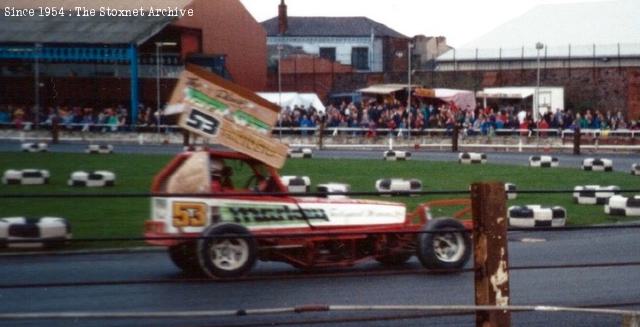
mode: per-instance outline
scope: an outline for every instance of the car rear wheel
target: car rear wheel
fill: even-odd
[[[428,269],[462,269],[467,262],[471,253],[471,240],[468,232],[448,231],[446,230],[460,230],[464,229],[464,225],[455,219],[447,218],[441,218],[429,221],[425,229],[426,233],[421,234],[418,240],[418,247],[417,256],[424,267]]]
[[[256,262],[257,244],[255,240],[247,229],[240,225],[228,223],[224,223],[208,227],[203,233],[204,238],[198,241],[197,249],[198,261],[203,272],[208,276],[212,278],[230,278],[242,276],[250,270]]]
[[[196,248],[197,250],[197,245],[195,241],[188,241],[169,247],[168,250],[169,256],[171,260],[175,265],[186,273],[190,275],[198,275],[202,274],[199,263]]]

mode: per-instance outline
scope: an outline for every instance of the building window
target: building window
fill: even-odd
[[[351,63],[354,68],[358,70],[369,70],[369,49],[366,47],[353,47],[351,55]]]
[[[320,57],[331,61],[335,61],[336,59],[336,48],[334,47],[321,47],[319,51],[319,53]]]

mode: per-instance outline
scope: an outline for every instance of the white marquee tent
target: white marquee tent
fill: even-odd
[[[325,107],[318,97],[316,93],[308,93],[286,92],[278,93],[280,92],[258,92],[257,94],[261,97],[277,105],[279,104],[283,108],[289,107],[293,109],[295,105],[296,106],[307,108],[310,106],[312,106],[320,112],[325,112]]]

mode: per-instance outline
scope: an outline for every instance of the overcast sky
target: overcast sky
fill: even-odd
[[[407,0],[325,0],[321,1],[305,0],[286,0],[289,16],[365,16],[384,24],[408,36],[420,34],[428,36],[445,36],[449,45],[460,47],[480,36],[485,34],[501,24],[517,17],[539,4],[595,1],[593,0],[449,0],[445,1]],[[280,0],[240,0],[251,13],[257,21],[261,22],[277,15]]]

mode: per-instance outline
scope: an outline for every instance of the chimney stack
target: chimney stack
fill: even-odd
[[[278,20],[279,34],[283,36],[286,32],[288,28],[287,15],[287,7],[284,0],[281,0],[281,2],[278,8],[279,10]]]

